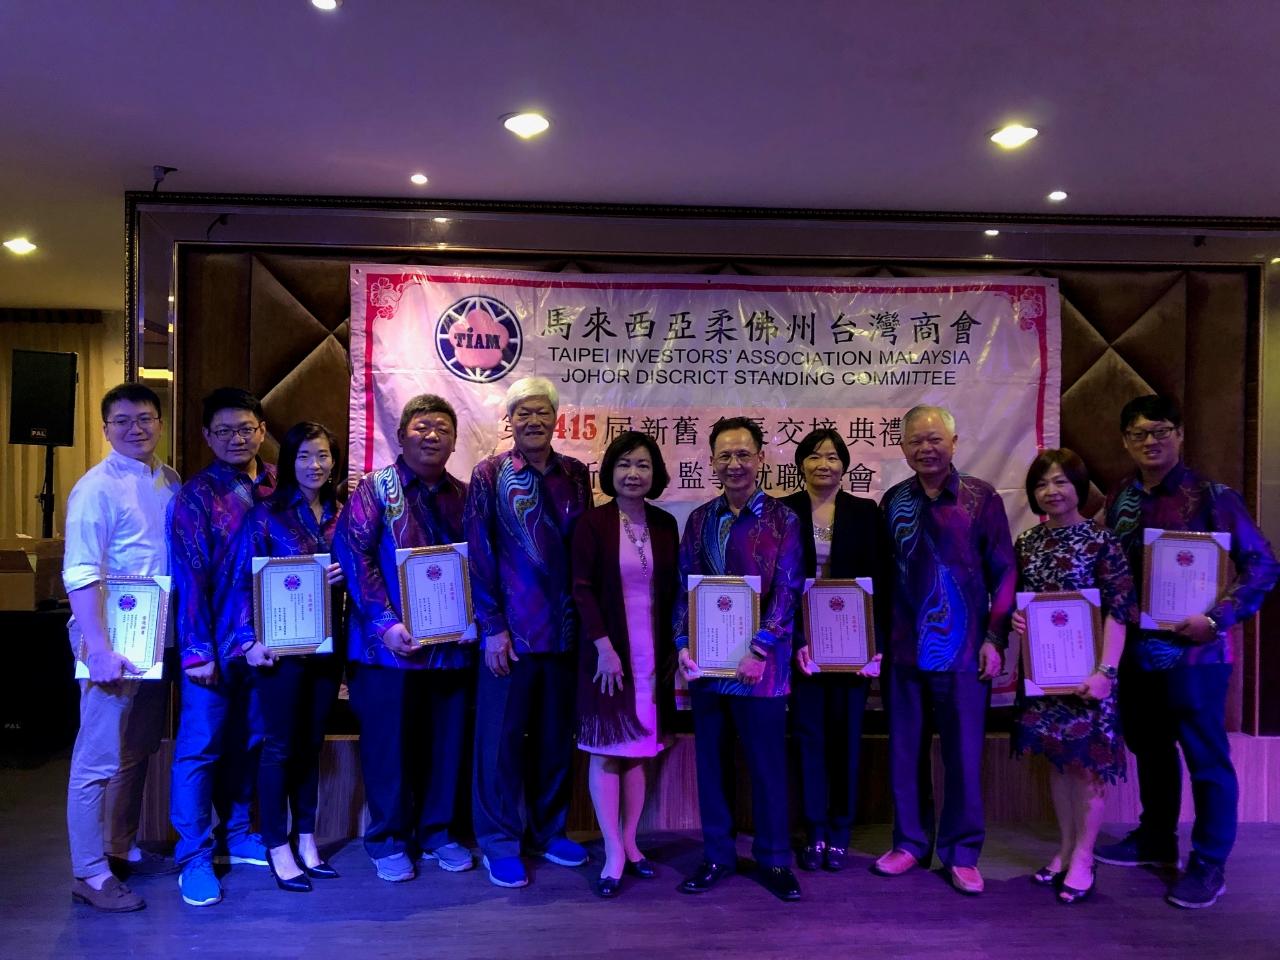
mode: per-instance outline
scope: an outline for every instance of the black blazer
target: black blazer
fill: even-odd
[[[883,650],[887,646],[892,582],[888,534],[880,509],[874,500],[854,496],[841,490],[836,495],[832,545],[828,576],[833,579],[872,578],[874,589],[873,607],[876,623],[877,649]],[[813,537],[812,507],[807,490],[802,489],[780,500],[800,519],[806,576],[816,577],[817,561]]]

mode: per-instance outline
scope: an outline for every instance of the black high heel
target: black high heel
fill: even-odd
[[[624,872],[639,878],[646,879],[652,879],[656,877],[657,872],[653,864],[646,858],[642,857],[640,860],[636,861],[627,860],[624,867]]]
[[[310,878],[315,879],[338,879],[341,875],[328,862],[322,859],[314,867],[308,866],[303,862],[300,863],[305,875]]]
[[[616,897],[620,890],[620,878],[612,878],[601,876],[595,885],[595,891],[598,897],[605,899],[611,899]]]
[[[1030,879],[1032,883],[1042,886],[1051,886],[1057,888],[1061,886],[1066,875],[1067,870],[1054,871],[1046,866],[1037,871],[1031,875]]]
[[[1091,879],[1089,887],[1081,889],[1072,887],[1063,882],[1058,892],[1058,902],[1067,905],[1084,902],[1092,895],[1096,887],[1096,865],[1091,868]]]
[[[310,892],[314,889],[306,872],[294,877],[286,879],[279,876],[269,852],[267,858],[269,869],[279,889],[286,892],[299,893]]]

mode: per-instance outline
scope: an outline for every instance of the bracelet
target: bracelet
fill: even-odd
[[[1118,669],[1114,666],[1109,664],[1101,663],[1097,665],[1095,672],[1105,676],[1108,680],[1115,681],[1118,677]]]
[[[1220,634],[1223,632],[1216,620],[1207,613],[1204,615],[1216,635]]]
[[[753,645],[749,649],[750,654],[762,661],[767,661],[769,655]]]

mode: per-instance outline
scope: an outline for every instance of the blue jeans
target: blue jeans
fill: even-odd
[[[209,688],[195,683],[183,673],[180,681],[181,711],[175,743],[171,789],[171,823],[179,835],[174,858],[182,866],[199,859],[212,860],[216,838],[211,814],[216,807],[219,822],[218,843],[230,847],[244,839],[251,831],[251,808],[263,728],[251,669],[241,658],[220,666],[218,684]]]

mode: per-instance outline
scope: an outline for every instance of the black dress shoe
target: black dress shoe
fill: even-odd
[[[274,864],[268,855],[268,864],[271,873],[279,889],[283,891],[296,893],[311,892],[313,888],[312,883],[305,872],[295,877],[286,879],[279,876],[276,872]]]
[[[181,867],[172,859],[142,849],[140,859],[135,861],[108,855],[109,868],[113,874],[122,879],[169,875],[180,872]]]
[[[340,875],[328,862],[322,859],[319,863],[312,867],[302,864],[302,868],[306,876],[315,879],[338,879]]]
[[[734,864],[716,864],[705,860],[676,888],[679,892],[690,894],[698,894],[707,892],[717,883],[736,869]]]
[[[657,873],[656,869],[648,859],[643,857],[637,861],[627,861],[624,869],[626,873],[642,879],[651,879],[655,878]]]
[[[620,878],[612,878],[600,876],[595,885],[595,891],[598,897],[605,899],[615,898],[620,893]]]
[[[824,843],[818,842],[813,844],[806,845],[801,851],[798,860],[800,868],[807,871],[817,871],[822,865],[824,852],[826,848]]]
[[[766,867],[761,869],[760,878],[762,885],[781,900],[791,902],[801,900],[801,891],[797,879],[791,869],[784,867]]]
[[[840,872],[846,867],[847,849],[842,847],[828,846],[825,852],[823,867],[827,872]]]

